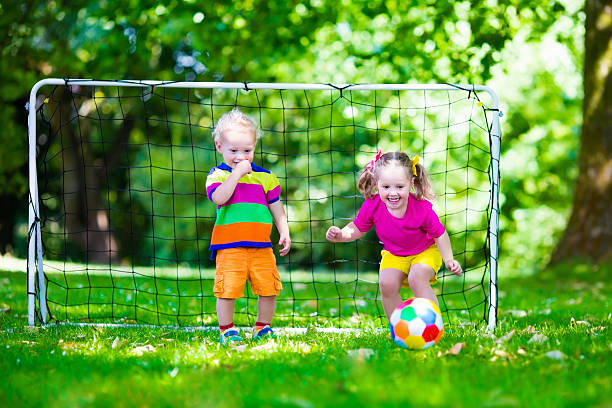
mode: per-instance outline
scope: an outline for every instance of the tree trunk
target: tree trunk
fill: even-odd
[[[575,190],[573,208],[566,230],[551,258],[551,264],[575,257],[587,258],[595,262],[612,259],[612,1],[589,0],[585,1],[586,20],[584,78],[583,120],[579,161],[579,173]]]
[[[90,263],[111,264],[116,264],[120,262],[120,251],[109,221],[109,212],[105,207],[101,196],[108,187],[106,183],[104,165],[112,166],[112,163],[105,163],[101,157],[93,157],[89,150],[87,141],[81,138],[91,133],[89,121],[80,121],[78,126],[79,134],[70,126],[64,123],[75,114],[70,92],[66,90],[63,94],[60,108],[63,114],[54,116],[52,121],[54,130],[62,140],[61,144],[62,148],[61,152],[63,165],[62,175],[64,218],[67,237],[81,247],[84,252],[84,256]],[[111,159],[116,159],[118,149],[115,145],[108,149],[114,153],[109,155]],[[129,133],[131,126],[123,128],[121,141],[125,139]]]

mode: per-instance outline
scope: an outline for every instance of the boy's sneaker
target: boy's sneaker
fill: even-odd
[[[221,330],[219,343],[222,345],[240,345],[245,343],[239,332],[236,328],[230,328],[226,330],[222,331]]]
[[[276,336],[270,325],[267,325],[262,328],[258,330],[254,328],[253,330],[253,334],[252,339],[254,341],[261,340],[274,339],[277,337]]]

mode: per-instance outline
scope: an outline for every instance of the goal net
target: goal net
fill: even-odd
[[[356,242],[333,244],[324,239],[329,225],[343,226],[354,218],[364,199],[355,187],[359,172],[379,149],[419,155],[439,196],[433,206],[450,235],[454,253],[466,272],[459,278],[442,267],[435,287],[445,322],[451,325],[480,324],[495,325],[497,306],[497,254],[500,117],[496,95],[486,86],[426,85],[344,85],[70,80],[46,79],[33,86],[29,103],[30,219],[28,261],[29,324],[72,323],[159,325],[197,327],[216,326],[215,298],[212,290],[215,266],[208,250],[217,207],[206,198],[205,183],[210,169],[223,162],[213,144],[212,130],[220,116],[236,106],[257,121],[264,133],[257,145],[254,163],[271,171],[278,177],[293,242],[290,254],[277,260],[283,286],[274,320],[275,326],[355,328],[386,327],[378,284],[378,265],[382,246],[373,230]],[[247,283],[243,298],[236,301],[235,324],[253,325],[256,315],[257,298]],[[410,289],[402,289],[403,298],[412,297]],[[279,241],[273,227],[272,243]]]

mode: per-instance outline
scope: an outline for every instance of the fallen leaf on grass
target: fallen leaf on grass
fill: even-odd
[[[531,334],[539,333],[539,332],[534,326],[530,325],[528,327],[521,331],[522,333]]]
[[[459,342],[454,345],[449,349],[443,353],[441,352],[438,353],[438,357],[439,357],[451,354],[457,356],[466,345],[465,343],[461,342]]]
[[[359,348],[361,349],[349,350],[348,349],[347,354],[351,357],[355,359],[364,360],[368,358],[374,354],[374,350],[367,348]]]
[[[156,350],[157,349],[153,346],[148,344],[147,345],[136,347],[130,351],[132,355],[141,356],[145,353],[150,352],[155,352]]]
[[[559,350],[554,350],[546,353],[545,356],[551,359],[556,360],[561,360],[565,358],[565,355]]]
[[[496,350],[498,349],[494,350],[494,355],[501,358],[508,359],[512,357],[513,356],[509,353],[503,350]]]
[[[580,325],[583,325],[589,327],[592,325],[587,321],[581,320],[576,320],[572,317],[570,320],[570,326],[572,327]]]
[[[116,337],[113,342],[112,345],[112,349],[115,349],[123,347],[128,341],[126,339],[122,339],[118,337]]]
[[[11,311],[10,307],[4,307],[0,308],[0,313],[9,313]]]
[[[495,341],[496,344],[499,344],[507,342],[511,339],[512,339],[515,334],[516,334],[516,329],[515,331],[514,329],[509,332]]]
[[[73,350],[77,349],[78,345],[74,342],[64,342],[63,338],[58,341],[58,346],[63,349],[66,350]]]
[[[548,337],[540,333],[537,333],[532,336],[532,337],[528,342],[528,344],[535,343],[542,343],[548,340]]]

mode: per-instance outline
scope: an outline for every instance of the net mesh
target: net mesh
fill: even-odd
[[[223,161],[213,145],[212,130],[219,117],[236,106],[259,122],[264,134],[257,145],[254,163],[272,171],[279,178],[293,244],[289,255],[276,258],[284,288],[278,298],[274,323],[278,326],[365,327],[386,326],[377,280],[381,246],[373,229],[357,242],[333,244],[324,239],[329,225],[343,226],[353,219],[364,200],[355,186],[360,170],[379,151],[399,150],[419,155],[439,196],[433,206],[449,233],[455,256],[466,272],[459,278],[442,267],[435,287],[446,324],[471,324],[487,320],[490,258],[488,231],[492,198],[491,187],[490,110],[474,90],[355,90],[331,86],[325,90],[252,89],[202,88],[174,88],[159,86],[125,86],[117,82],[100,87],[81,81],[42,89],[37,110],[37,166],[39,174],[39,201],[47,304],[51,321],[196,326],[216,325],[215,298],[212,290],[215,266],[208,251],[216,206],[206,198],[205,183],[209,170]],[[257,298],[247,283],[243,298],[236,301],[235,324],[253,325],[257,311]],[[412,297],[410,289],[402,289],[403,298]],[[278,234],[273,227],[272,242],[278,242]]]

